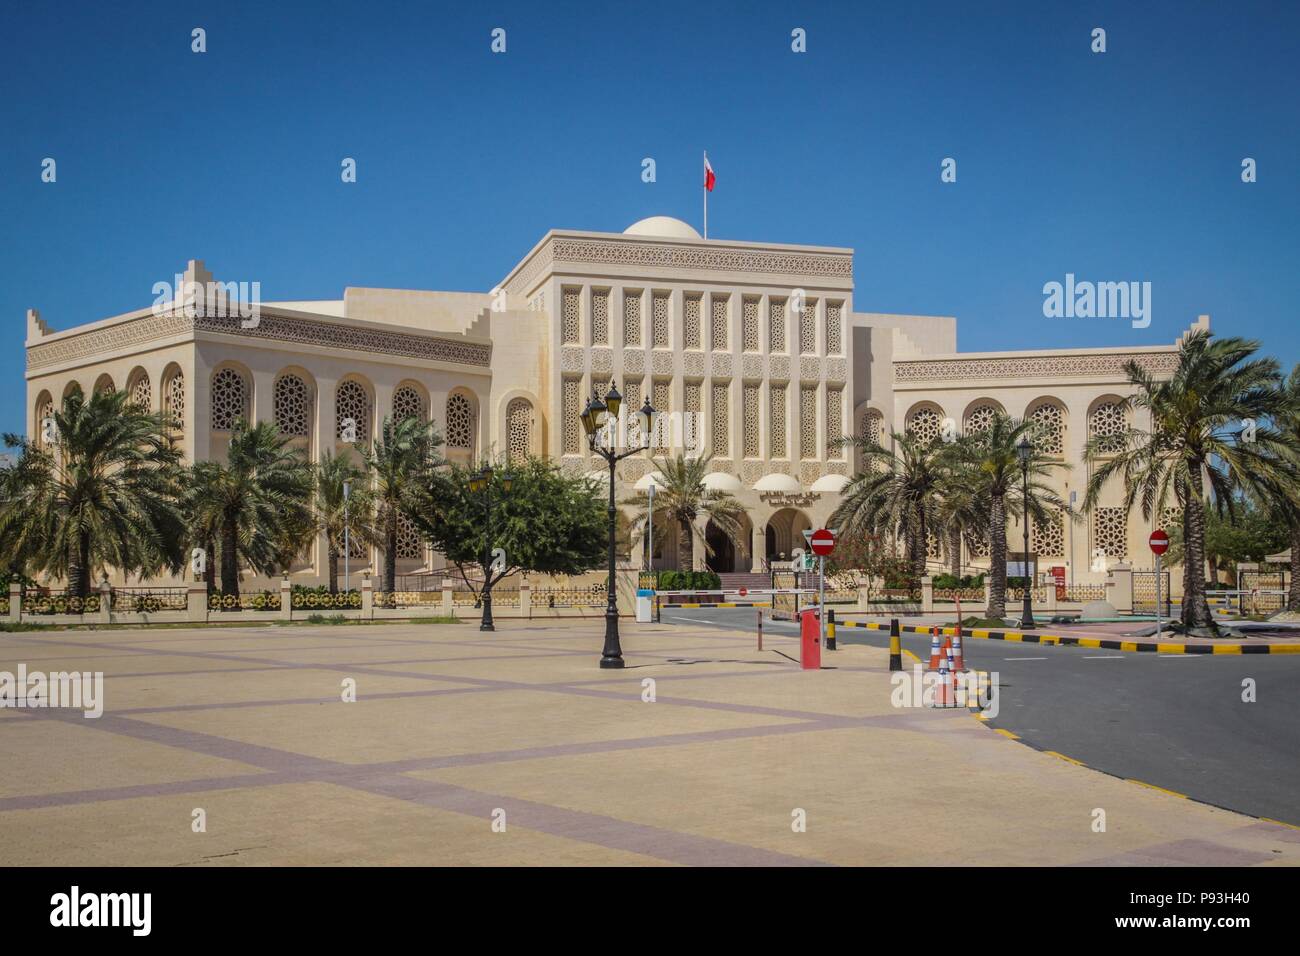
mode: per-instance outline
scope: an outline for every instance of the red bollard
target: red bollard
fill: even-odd
[[[803,670],[820,669],[821,640],[820,625],[817,608],[811,608],[801,612],[801,647],[800,662]]]

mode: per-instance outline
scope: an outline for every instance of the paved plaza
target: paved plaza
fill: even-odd
[[[501,621],[494,635],[472,625],[396,624],[146,630],[58,631],[0,634],[0,671],[103,671],[105,713],[96,720],[67,709],[1,709],[0,861],[7,865],[374,865],[749,865],[1300,864],[1300,831],[1195,802],[1072,764],[998,734],[969,713],[891,707],[886,649],[843,645],[820,672],[801,672],[794,640],[769,634],[760,653],[752,634],[684,625],[622,625],[627,670],[599,671],[602,621]],[[1098,809],[1105,812],[1105,833],[1094,830]],[[342,699],[354,680],[356,701]]]

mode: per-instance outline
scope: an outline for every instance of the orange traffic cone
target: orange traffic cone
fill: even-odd
[[[953,707],[955,702],[954,688],[950,666],[950,658],[945,656],[941,658],[938,683],[935,689],[934,707]]]
[[[952,642],[953,651],[955,662],[955,670],[961,672],[966,670],[964,661],[962,637],[959,627]]]
[[[930,652],[930,660],[927,670],[932,671],[939,670],[941,662],[941,652],[938,627],[932,628],[932,638]]]

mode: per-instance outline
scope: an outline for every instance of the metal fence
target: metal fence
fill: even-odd
[[[1139,614],[1157,614],[1157,571],[1136,571],[1132,572],[1133,604],[1133,612]],[[1171,573],[1162,570],[1159,574],[1159,599],[1161,606],[1160,613],[1167,618],[1171,616],[1172,603],[1171,582]]]
[[[97,613],[101,606],[101,598],[99,593],[92,593],[83,597],[75,596],[65,589],[55,590],[43,589],[37,592],[27,592],[22,599],[22,614],[44,615]]]

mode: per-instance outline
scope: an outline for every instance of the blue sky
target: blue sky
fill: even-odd
[[[548,227],[618,231],[642,216],[667,213],[700,224],[700,151],[707,148],[720,181],[710,203],[711,237],[855,247],[857,309],[958,316],[961,349],[1166,344],[1203,311],[1219,333],[1255,336],[1287,365],[1300,358],[1297,330],[1300,223],[1300,5],[1292,3],[547,3],[171,3],[9,4],[0,16],[0,336],[0,430],[22,427],[24,310],[35,306],[57,330],[150,304],[152,287],[199,257],[222,279],[260,281],[265,299],[339,298],[345,285],[487,291]],[[1084,280],[1152,282],[1152,325],[1139,331],[1122,319],[1044,319],[1042,286],[1070,272]],[[507,29],[507,54],[490,53],[490,30]],[[340,182],[342,158],[358,160],[358,183]],[[207,29],[208,53],[191,53],[190,30]],[[940,183],[942,158],[957,159],[957,183]],[[1107,29],[1107,53],[1090,52],[1090,30]],[[1242,158],[1258,161],[1258,183],[1241,183]],[[56,158],[58,182],[40,182],[42,158]],[[790,31],[807,30],[807,54],[790,52]],[[641,160],[656,159],[657,183],[641,182]]]

